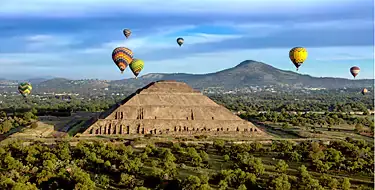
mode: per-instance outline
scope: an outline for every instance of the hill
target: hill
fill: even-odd
[[[228,90],[237,89],[241,89],[258,86],[270,86],[279,87],[285,89],[289,89],[305,87],[334,89],[341,88],[355,88],[372,87],[374,84],[374,79],[351,80],[351,79],[327,77],[314,77],[309,75],[305,75],[290,71],[281,70],[267,64],[250,60],[246,60],[234,67],[217,72],[205,74],[197,74],[175,73],[171,74],[153,73],[147,74],[142,76],[137,79],[128,79],[112,81],[92,79],[78,80],[71,80],[62,78],[46,79],[42,78],[30,79],[34,87],[34,92],[75,92],[79,93],[86,92],[90,93],[108,88],[115,91],[134,90],[146,85],[152,82],[160,80],[173,80],[186,83],[196,89],[206,89],[212,87],[219,87]],[[0,80],[0,86],[9,86],[9,89],[14,89],[15,81]]]
[[[134,79],[128,79],[117,81],[113,81],[109,84],[116,85],[128,85],[129,87],[145,85],[150,82],[158,80],[173,80],[185,82],[197,89],[202,89],[210,87],[222,87],[226,89],[243,88],[253,86],[268,86],[270,85],[288,87],[303,87],[326,88],[330,89],[339,88],[356,88],[373,86],[374,82],[374,79],[352,80],[342,78],[324,77],[313,77],[308,75],[304,75],[294,72],[281,70],[267,64],[250,60],[247,60],[234,67],[213,73],[203,74],[198,75],[194,74],[177,73],[175,74],[163,74],[157,73],[145,75],[136,80]]]
[[[34,89],[37,91],[42,92],[90,92],[98,89],[102,89],[110,86],[107,82],[108,81],[94,79],[76,80],[71,80],[63,78],[55,78],[53,79],[47,80],[39,83],[39,84],[34,85]]]

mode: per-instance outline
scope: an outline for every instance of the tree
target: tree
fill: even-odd
[[[13,128],[12,122],[10,120],[5,120],[1,125],[0,124],[1,130],[2,135],[3,133],[7,133],[9,130]]]
[[[38,127],[38,123],[37,122],[33,122],[30,126],[33,130],[34,129]]]
[[[240,163],[236,163],[238,169],[239,168],[240,168],[247,172],[250,172],[255,174],[258,176],[263,174],[265,170],[265,168],[260,158],[256,158],[251,155],[247,154],[249,153],[243,153],[245,154],[240,154],[239,158]]]
[[[199,177],[190,175],[189,177],[185,179],[182,183],[183,185],[182,189],[185,190],[193,190],[197,189],[201,186],[201,182]]]
[[[363,125],[359,123],[358,122],[355,126],[355,131],[359,133],[363,131]]]
[[[130,188],[134,187],[135,183],[135,176],[123,173],[121,173],[120,179],[120,183],[118,184],[120,184],[129,188]]]
[[[275,170],[279,173],[284,173],[286,172],[288,168],[288,164],[283,160],[279,160],[275,167]]]
[[[141,186],[143,187],[135,187],[134,190],[150,190],[148,188]]]
[[[227,184],[226,180],[221,180],[219,183],[219,190],[226,190],[228,188],[228,184]]]
[[[202,158],[201,157],[198,153],[195,148],[191,147],[187,148],[187,153],[190,159],[190,163],[194,166],[200,166],[201,162],[202,162]]]
[[[201,187],[200,185],[199,190],[212,190],[212,189],[209,184],[201,184]]]
[[[209,156],[205,151],[201,150],[200,151],[200,157],[201,157],[203,161],[207,162],[209,160]]]
[[[223,156],[224,161],[226,161],[226,162],[230,160],[229,154],[228,156],[227,154]]]
[[[246,185],[242,184],[236,189],[239,190],[247,190],[247,189]]]
[[[270,184],[269,188],[273,190],[287,190],[291,189],[291,184],[289,183],[289,179],[287,175],[283,174],[280,175],[273,179],[272,180]]]
[[[337,188],[339,184],[338,180],[334,178],[332,178],[331,181],[330,180],[327,186],[329,187],[329,189],[333,190],[337,189]]]
[[[23,119],[26,120],[27,122],[31,121],[31,119],[35,118],[35,115],[31,112],[26,112],[25,114],[24,112]]]
[[[348,178],[344,178],[341,186],[343,190],[350,190],[351,184],[349,179]]]
[[[289,124],[285,122],[285,123],[282,124],[282,128],[285,129],[289,129],[290,127],[290,125]]]
[[[368,109],[366,109],[363,111],[363,115],[370,115],[370,111],[369,113]]]
[[[225,146],[225,141],[221,140],[215,140],[213,143],[214,148],[220,153],[221,153]]]
[[[110,182],[110,180],[109,176],[105,175],[100,175],[99,179],[98,180],[99,184],[103,185],[106,189],[107,188]]]
[[[6,112],[2,111],[0,111],[0,119],[6,118],[7,116]]]
[[[338,185],[338,180],[329,176],[325,174],[324,174],[320,177],[320,181],[323,187],[326,187],[332,190],[333,190],[337,189]]]
[[[318,180],[312,178],[308,172],[306,167],[303,164],[299,169],[299,180],[298,178],[299,184],[300,189],[311,190],[323,190],[323,187],[321,187]]]

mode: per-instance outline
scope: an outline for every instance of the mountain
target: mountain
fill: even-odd
[[[45,78],[32,78],[27,80],[25,81],[27,81],[34,85],[39,84],[42,82],[49,80]]]
[[[93,92],[102,93],[104,89],[117,92],[122,91],[133,91],[138,88],[142,87],[152,82],[162,80],[174,80],[184,82],[195,88],[200,90],[212,87],[220,87],[229,90],[237,88],[238,89],[249,87],[261,86],[268,86],[272,85],[276,87],[289,88],[298,88],[302,87],[321,88],[333,89],[338,88],[357,88],[370,87],[374,86],[374,79],[350,80],[350,79],[327,77],[314,77],[290,71],[281,70],[267,64],[250,60],[246,60],[234,67],[213,73],[203,74],[197,74],[175,73],[171,74],[153,73],[147,74],[137,79],[128,79],[112,81],[92,79],[78,80],[73,80],[62,78],[55,78],[47,80],[44,78],[37,78],[28,80],[33,84],[34,92],[67,92],[88,93],[92,94]],[[14,85],[17,85],[16,81],[0,80],[0,86],[8,86],[8,90],[14,90]]]
[[[108,81],[93,79],[77,80],[73,80],[62,78],[56,78],[48,80],[38,83],[40,84],[34,85],[34,89],[37,91],[42,92],[89,92],[94,90],[95,89],[102,89],[110,86],[107,82]]]
[[[197,89],[201,89],[209,87],[222,87],[226,89],[242,88],[252,86],[267,86],[271,85],[289,87],[304,87],[327,88],[331,89],[334,88],[341,88],[348,87],[346,88],[366,87],[373,86],[374,82],[374,79],[351,80],[342,78],[324,77],[314,77],[307,75],[300,74],[295,72],[281,70],[267,64],[251,60],[247,60],[242,62],[238,65],[232,68],[226,69],[218,72],[198,75],[194,74],[177,73],[173,74],[166,74],[154,73],[145,75],[137,79],[126,79],[118,81],[112,81],[110,85],[120,85],[127,86],[130,88],[137,86],[141,86],[150,82],[158,80],[173,80],[185,82]]]

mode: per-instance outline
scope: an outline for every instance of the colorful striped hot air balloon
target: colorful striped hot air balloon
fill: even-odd
[[[24,82],[25,83],[20,83],[18,87],[18,91],[19,91],[21,95],[25,97],[31,93],[32,89],[32,85],[30,83]]]
[[[137,77],[144,67],[144,63],[143,60],[137,59],[133,59],[133,60],[129,66],[131,70],[135,76],[136,79]]]
[[[292,48],[289,53],[290,60],[291,60],[297,69],[298,72],[299,67],[303,64],[306,59],[307,59],[308,53],[306,49],[302,47],[294,47],[296,48]]]
[[[180,46],[184,43],[184,39],[182,38],[177,38],[177,40],[176,40],[179,46]]]
[[[360,68],[356,66],[354,66],[350,68],[350,72],[354,78],[359,74],[360,70]]]
[[[112,58],[115,63],[122,73],[126,68],[133,60],[133,53],[130,49],[123,47],[118,47],[114,49],[112,53]]]

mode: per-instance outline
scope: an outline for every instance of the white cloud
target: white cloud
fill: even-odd
[[[369,55],[338,55],[333,55],[335,56],[330,56],[315,58],[316,61],[337,61],[354,60],[369,60],[373,59],[373,56]]]
[[[144,53],[148,53],[156,50],[165,49],[177,46],[176,37],[167,36],[163,34],[159,35],[155,34],[156,35],[152,34],[149,36],[138,38],[132,38],[126,39],[119,41],[113,41],[104,43],[96,48],[88,48],[79,51],[82,53],[91,54],[106,53],[111,52],[114,48],[122,46],[123,47],[127,47],[136,52],[136,51]],[[196,44],[216,42],[220,42],[224,40],[239,38],[243,36],[239,35],[224,35],[214,34],[198,33],[183,36],[185,42],[184,46],[188,46]]]
[[[295,68],[289,59],[288,55],[289,49],[285,48],[272,48],[267,49],[262,49],[242,50],[195,54],[196,55],[181,59],[171,59],[159,61],[149,61],[143,73],[158,72],[177,72],[200,73],[207,73],[219,71],[234,66],[247,59],[250,59],[270,64],[277,68],[295,71]],[[332,76],[350,78],[350,74],[347,69],[354,64],[362,68],[368,68],[363,70],[359,78],[374,78],[373,65],[373,57],[372,46],[366,46],[364,47],[334,47],[312,48],[307,48],[310,55],[298,73],[309,74],[315,76]],[[353,56],[351,60],[343,60],[339,62],[329,61],[331,62],[317,61],[320,57],[331,56],[338,57],[344,54],[349,54]],[[196,63],[203,63],[198,66],[191,66]],[[370,58],[365,61],[361,59],[365,57]],[[353,58],[356,57],[361,61],[357,61]],[[326,68],[323,71],[322,68]]]
[[[194,33],[183,37],[184,39],[189,45],[196,44],[206,43],[219,42],[230,39],[235,39],[243,37],[243,35],[238,35],[220,34],[214,34],[198,33]]]
[[[56,62],[54,63],[60,62],[66,60],[66,55],[59,52],[57,53],[0,53],[0,65],[1,67],[6,66],[13,66],[15,65],[10,65],[6,63],[17,63],[18,65],[27,66],[31,66],[31,67],[35,66],[39,64],[46,64],[53,65],[52,62]]]
[[[337,20],[318,22],[294,23],[290,23],[288,27],[290,28],[288,29],[293,29],[295,28],[308,30],[313,29],[319,29],[334,28],[335,30],[340,29],[342,29],[353,28],[357,30],[365,28],[372,28],[374,23],[373,24],[373,20],[359,20],[351,19],[349,20]]]
[[[0,58],[0,66],[12,66],[20,64],[20,61],[18,60],[7,58]]]
[[[212,13],[216,13],[259,14],[268,14],[269,11],[283,13],[292,11],[295,12],[303,12],[310,8],[324,7],[328,4],[329,5],[341,6],[346,2],[343,0],[338,5],[335,0],[284,0],[280,1],[274,0],[265,0],[261,1],[255,0],[209,0],[199,1],[183,0],[165,1],[161,2],[156,0],[147,0],[127,1],[125,4],[123,0],[53,0],[2,0],[0,3],[0,14],[12,14],[21,15],[50,13],[50,16],[57,15],[63,16],[76,15],[82,15],[86,13],[92,13],[113,10],[111,11],[128,10],[137,10],[138,13],[146,12],[165,13],[178,13],[180,14],[189,12]],[[287,10],[280,7],[288,6]]]
[[[128,78],[132,76],[129,69],[122,76],[110,58],[110,56],[99,54],[93,54],[89,56],[77,53],[67,54],[0,54],[0,60],[7,60],[11,62],[19,62],[23,65],[11,65],[7,63],[4,64],[0,61],[1,70],[0,75],[8,73],[26,74],[37,73],[44,75],[47,73],[51,75],[72,78],[100,78],[117,79]],[[157,72],[168,73],[175,72],[198,73],[206,73],[213,72],[232,67],[247,59],[250,59],[270,64],[277,68],[295,71],[295,68],[289,59],[288,55],[289,49],[285,48],[273,48],[271,49],[259,49],[228,51],[209,53],[202,53],[193,55],[183,58],[170,59],[159,61],[147,60],[145,67],[140,75]],[[349,78],[351,77],[348,70],[352,65],[356,65],[363,69],[359,78],[373,78],[374,74],[373,69],[373,58],[366,60],[362,60],[363,57],[369,58],[374,55],[373,51],[373,47],[369,46],[363,47],[341,47],[313,48],[307,47],[309,54],[308,59],[298,73],[309,74],[315,76],[333,76]],[[330,60],[322,61],[318,58],[324,59],[341,57],[352,56],[353,60]],[[80,64],[83,60],[87,64]],[[356,61],[354,57],[360,58]]]
[[[50,41],[54,39],[54,37],[50,35],[31,35],[33,36],[28,36],[24,37],[25,40],[31,42],[43,42]]]
[[[33,35],[20,37],[18,37],[24,40],[26,50],[31,50],[33,51],[38,50],[42,50],[54,48],[58,48],[67,47],[70,45],[81,42],[79,40],[72,36],[61,36],[53,35],[39,34],[35,34],[37,35]]]

